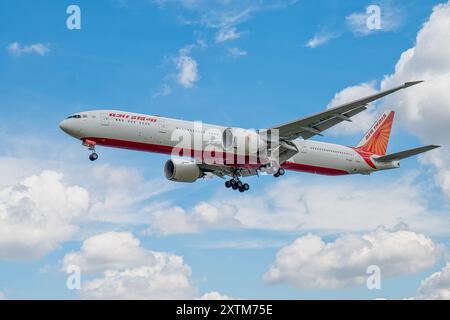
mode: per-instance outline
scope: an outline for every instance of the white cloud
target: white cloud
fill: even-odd
[[[450,35],[448,31],[450,27],[450,2],[434,6],[432,14],[417,35],[415,46],[402,53],[395,67],[395,72],[386,76],[381,83],[381,88],[386,89],[408,81],[425,80],[424,83],[402,91],[386,98],[379,103],[379,114],[384,109],[391,108],[397,112],[397,124],[404,126],[407,130],[427,144],[441,144],[443,148],[423,156],[424,162],[433,164],[437,168],[436,181],[450,199],[450,164],[447,160],[450,156],[450,150],[447,145],[450,132],[450,89],[450,72]],[[355,117],[354,125],[358,122]]]
[[[242,36],[242,32],[239,32],[237,26],[249,19],[254,13],[267,10],[276,10],[285,8],[296,3],[299,0],[263,0],[259,1],[249,0],[235,1],[221,0],[217,1],[201,0],[150,0],[151,3],[163,8],[170,6],[176,9],[182,22],[187,25],[197,25],[207,29],[211,29],[215,30],[215,43],[222,43],[238,39]],[[177,56],[173,60],[177,73],[169,75],[170,79],[174,77],[178,84],[185,88],[191,88],[200,80],[198,60],[191,55],[192,48],[206,48],[206,43],[202,40],[198,40],[195,44],[182,48]],[[238,48],[232,48],[228,53],[232,56],[241,56],[248,55],[246,51],[239,50]],[[154,94],[157,96],[162,96],[169,91],[165,90]]]
[[[240,226],[239,222],[235,217],[236,212],[234,206],[223,203],[217,206],[211,203],[202,202],[194,207],[191,213],[188,214],[185,210],[179,207],[163,208],[153,213],[152,212],[150,226],[148,232],[152,234],[168,235],[177,234],[183,234],[196,233],[205,228],[215,228],[219,229],[228,228],[235,228]]]
[[[298,2],[298,0],[260,0],[256,1],[252,0],[230,1],[226,0],[172,0],[150,0],[155,4],[161,7],[172,5],[181,10],[182,22],[189,25],[200,25],[206,28],[217,29],[219,30],[216,35],[216,39],[221,40],[231,40],[241,36],[235,28],[252,17],[255,13],[270,10],[279,10],[290,6]],[[225,37],[218,37],[222,33]]]
[[[82,285],[80,295],[84,299],[192,299],[198,296],[197,289],[192,285],[191,276],[192,272],[190,267],[185,263],[182,257],[169,253],[148,250],[141,246],[140,242],[131,232],[107,232],[86,239],[79,252],[71,252],[64,257],[63,270],[72,264],[80,266],[82,274],[88,274],[92,273],[96,276],[92,279],[85,276]],[[211,298],[226,297],[214,292],[202,296]]]
[[[177,77],[179,84],[186,88],[191,88],[194,84],[194,83],[198,81],[199,77],[198,72],[198,64],[196,60],[189,56],[181,56],[177,58],[177,62],[176,67],[179,72]]]
[[[184,47],[180,50],[179,54],[174,60],[175,65],[178,72],[176,76],[176,79],[179,84],[185,88],[191,88],[199,79],[198,63],[195,59],[190,56],[191,51],[197,46],[193,44],[194,45],[189,45]]]
[[[142,247],[139,240],[132,234],[128,232],[108,232],[85,239],[80,251],[67,254],[64,258],[63,270],[72,264],[77,265],[81,268],[81,272],[100,274],[101,276],[82,282],[81,297],[85,299],[188,299],[196,296],[196,289],[190,284],[191,268],[186,265],[181,257],[167,253],[150,251]]]
[[[233,228],[287,231],[305,231],[316,230],[329,233],[348,231],[363,231],[372,230],[381,225],[391,228],[400,223],[406,223],[413,229],[438,235],[449,231],[450,227],[446,217],[439,212],[430,212],[426,198],[428,192],[423,185],[417,183],[414,173],[405,172],[405,176],[401,178],[377,180],[357,179],[353,177],[348,179],[332,180],[316,177],[305,180],[305,178],[287,178],[278,181],[260,192],[245,194],[238,197],[234,195],[224,196],[222,192],[208,201],[202,202],[189,210],[178,207],[164,207],[152,213],[149,232],[164,235],[191,233],[196,233],[206,229],[226,229]]]
[[[403,21],[403,16],[400,9],[395,7],[386,2],[383,3],[375,6],[367,7],[364,12],[356,12],[351,14],[346,17],[346,23],[351,32],[359,36],[367,36],[377,32],[391,32],[397,30],[401,25]],[[380,18],[380,22],[379,29],[368,25],[368,20],[372,22],[371,17],[378,11],[367,10],[372,7],[379,8]]]
[[[177,186],[169,183],[161,179],[149,180],[144,178],[141,172],[133,168],[126,167],[114,166],[107,164],[99,164],[93,167],[85,169],[90,177],[90,181],[85,181],[84,184],[88,190],[92,190],[91,195],[91,205],[86,219],[93,221],[107,223],[112,223],[124,225],[129,224],[135,225],[145,223],[148,218],[147,210],[151,209],[143,207],[143,202],[147,201]]]
[[[248,52],[240,49],[236,47],[232,48],[228,48],[230,49],[228,51],[229,55],[236,57],[240,57],[248,55]]]
[[[144,179],[141,172],[131,168],[101,164],[94,166],[84,163],[79,165],[70,161],[61,164],[60,160],[43,159],[39,157],[41,150],[31,148],[32,159],[27,154],[17,150],[13,151],[22,157],[0,157],[0,259],[13,260],[35,260],[58,248],[62,242],[89,236],[104,229],[148,224],[148,212],[157,210],[161,205],[153,197],[177,186],[162,179],[154,180]],[[27,143],[18,143],[14,140],[12,144],[26,149],[32,139],[21,137]],[[39,143],[46,151],[48,146],[42,146],[42,138]],[[70,149],[65,155],[70,158]],[[11,145],[4,140],[3,145]]]
[[[206,243],[194,246],[197,248],[206,249],[230,249],[249,250],[260,249],[273,248],[277,248],[283,246],[285,242],[269,239],[236,239],[238,240],[232,239],[234,240],[218,241],[210,241]]]
[[[235,27],[231,27],[227,28],[222,28],[217,32],[216,37],[215,39],[217,43],[222,43],[228,41],[239,39],[241,37],[241,33],[237,31],[237,28]]]
[[[345,17],[345,24],[333,27],[334,32],[328,32],[322,31],[317,34],[307,42],[306,46],[310,48],[315,48],[327,43],[331,40],[341,37],[346,32],[350,32],[357,36],[363,37],[382,32],[392,32],[399,29],[403,22],[404,18],[402,13],[404,9],[400,9],[392,4],[390,0],[385,1],[381,1],[376,5],[371,5],[365,8],[365,10],[361,12],[354,12]],[[374,18],[378,11],[380,14],[378,23]],[[327,27],[326,29],[331,29],[331,27]]]
[[[223,295],[215,291],[207,293],[206,293],[200,297],[200,300],[232,300],[234,299],[228,296],[224,295]]]
[[[32,44],[28,45],[23,45],[17,42],[15,42],[8,45],[7,49],[9,53],[13,55],[20,56],[26,54],[37,54],[41,56],[43,56],[50,52],[50,48],[48,46],[41,43]]]
[[[334,38],[336,38],[338,35],[334,33],[326,33],[322,32],[317,34],[307,42],[306,46],[313,49],[325,44]]]
[[[109,269],[120,269],[131,268],[143,265],[152,265],[156,263],[154,254],[140,246],[140,241],[128,232],[108,232],[98,235],[92,236],[84,241],[80,251],[66,254],[63,260],[63,269],[66,270],[68,266],[73,265],[79,266],[83,272],[91,273]]]
[[[417,299],[430,300],[450,300],[450,263],[448,263],[441,270],[431,275],[424,280],[422,282],[418,290],[418,294]]]
[[[77,222],[88,209],[89,201],[89,193],[83,188],[76,186],[68,186],[62,181],[63,175],[53,171],[45,171],[39,175],[33,175],[16,184],[0,189],[0,259],[7,259],[31,260],[39,258],[58,247],[61,242],[69,240],[78,229]]]
[[[410,274],[425,270],[433,266],[441,252],[440,247],[429,238],[421,234],[403,230],[391,232],[383,229],[377,229],[376,231],[360,235],[343,235],[337,238],[334,242],[326,243],[320,237],[310,234],[299,238],[289,245],[282,248],[277,254],[276,259],[264,277],[265,281],[272,284],[284,282],[300,288],[336,288],[361,285],[365,284],[367,280],[366,268],[374,264],[381,269],[382,277]]]
[[[438,143],[447,143],[446,138],[450,132],[448,124],[450,119],[450,92],[448,88],[450,84],[450,75],[448,71],[450,67],[450,35],[448,31],[450,27],[450,3],[435,6],[432,14],[417,35],[416,46],[403,52],[396,66],[393,74],[386,76],[381,85],[384,88],[406,81],[417,80],[425,80],[426,82],[387,99],[385,105],[392,104],[401,112],[402,120],[407,126],[410,131],[416,134],[424,140],[428,141],[432,140]]]
[[[190,267],[186,265],[181,257],[164,253],[154,253],[157,263],[154,265],[148,265],[120,270],[108,270],[104,272],[103,276],[83,283],[80,296],[84,299],[143,299],[148,300],[152,299],[157,300],[191,299],[196,296],[196,290],[192,286],[189,279],[191,275],[191,271]]]

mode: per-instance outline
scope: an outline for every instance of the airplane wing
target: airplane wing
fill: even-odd
[[[409,150],[404,151],[376,158],[376,161],[381,162],[388,162],[397,160],[401,160],[407,158],[438,148],[439,148],[439,146],[433,145],[428,145],[430,146],[426,146]]]
[[[268,130],[278,129],[280,138],[288,141],[301,137],[306,140],[316,135],[321,135],[322,132],[344,121],[351,121],[352,117],[367,109],[367,105],[372,102],[386,96],[403,89],[413,86],[424,81],[416,81],[414,82],[407,82],[400,86],[384,91],[375,94],[325,111],[308,117],[299,119],[280,125],[273,127]]]

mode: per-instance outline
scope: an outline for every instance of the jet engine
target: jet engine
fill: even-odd
[[[261,151],[265,150],[267,148],[267,144],[266,140],[261,137],[256,131],[240,129],[236,128],[228,128],[223,131],[222,138],[222,142],[224,150],[229,151],[236,151],[240,154],[244,154],[246,155],[250,154],[254,155]]]
[[[203,176],[203,172],[196,163],[184,160],[172,159],[166,162],[164,169],[165,176],[168,180],[172,181],[190,183],[194,182]]]

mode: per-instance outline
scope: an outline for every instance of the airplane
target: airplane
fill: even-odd
[[[178,155],[180,150],[185,151],[180,157],[172,157],[165,163],[164,170],[165,177],[171,181],[192,183],[202,178],[217,176],[225,180],[225,187],[242,192],[248,191],[251,187],[240,179],[265,173],[277,178],[284,175],[287,170],[333,176],[356,174],[368,175],[374,172],[399,168],[401,160],[438,148],[435,144],[386,155],[395,112],[388,110],[378,119],[355,147],[320,142],[309,140],[315,136],[321,136],[324,131],[344,121],[352,122],[351,118],[367,109],[370,103],[398,91],[418,84],[424,81],[413,81],[327,110],[319,113],[265,129],[253,131],[247,129],[226,127],[180,120],[116,110],[98,110],[82,112],[70,115],[59,124],[60,128],[69,135],[81,141],[91,152],[89,159],[95,162],[98,158],[96,147],[101,146],[159,153],[169,155]],[[256,141],[257,148],[242,147],[242,142]],[[194,145],[190,140],[180,147],[181,136],[194,139]],[[216,147],[209,150],[210,144]],[[173,138],[178,135],[178,140]]]

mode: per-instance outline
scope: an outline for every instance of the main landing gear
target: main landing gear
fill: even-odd
[[[96,142],[88,140],[84,140],[83,143],[84,146],[88,147],[88,148],[91,152],[91,154],[89,156],[89,160],[93,162],[97,160],[99,157],[97,153],[95,151]]]
[[[225,182],[225,187],[227,188],[231,188],[234,190],[238,190],[242,193],[249,190],[250,188],[249,184],[245,183],[243,183],[238,179],[234,178]]]
[[[277,178],[281,176],[285,175],[285,169],[281,168],[274,174],[275,179],[276,178]]]

